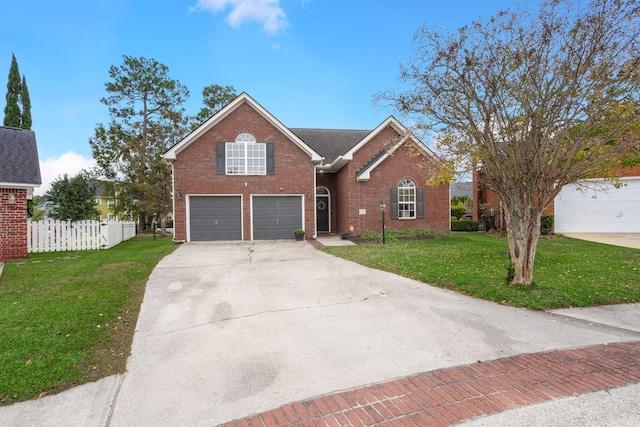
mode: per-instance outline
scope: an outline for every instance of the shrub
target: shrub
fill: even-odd
[[[374,231],[373,231],[367,230],[369,231],[365,231],[360,237],[364,239],[370,239],[377,238],[381,238],[381,233]]]
[[[548,215],[542,215],[541,220],[540,233],[543,235],[548,235],[552,233],[554,225],[554,216],[555,215],[552,214]]]
[[[451,221],[451,230],[454,231],[478,231],[478,221],[468,220],[460,220],[458,221]]]
[[[456,218],[457,219],[461,218],[466,212],[466,210],[464,206],[457,205],[455,206],[451,206],[451,216]]]

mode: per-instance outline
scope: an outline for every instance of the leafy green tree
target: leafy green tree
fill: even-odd
[[[39,221],[45,218],[45,210],[40,207],[40,203],[46,202],[46,198],[43,196],[34,196],[32,200],[29,200],[28,205],[28,217],[33,221]]]
[[[215,84],[204,87],[202,92],[203,96],[203,102],[204,106],[197,115],[196,118],[197,122],[195,126],[197,126],[202,122],[206,120],[223,108],[237,97],[234,86],[222,86]]]
[[[30,130],[32,125],[31,104],[30,97],[26,80],[26,78],[23,74],[21,86],[21,91],[20,98],[22,106],[21,128]]]
[[[45,198],[49,201],[53,203],[53,207],[48,216],[54,219],[75,221],[97,219],[101,213],[95,208],[94,190],[89,186],[86,175],[82,172],[71,178],[65,174],[52,183],[49,191],[45,194]]]
[[[114,183],[111,187],[112,194],[116,199],[116,205],[120,211],[137,216],[141,231],[146,220],[157,219],[163,224],[171,207],[171,187],[170,170],[160,157],[175,140],[174,134],[184,135],[188,130],[181,106],[189,94],[187,88],[168,76],[168,67],[152,59],[131,57],[124,55],[122,65],[110,67],[109,75],[112,80],[105,85],[109,95],[100,101],[109,107],[111,121],[107,126],[99,124],[90,140],[93,156],[97,163],[97,175]],[[168,133],[160,130],[176,126],[176,131]]]
[[[12,60],[8,77],[6,99],[6,105],[4,111],[4,118],[3,125],[17,128],[21,127],[21,112],[19,104],[21,93],[21,80],[17,62],[15,55],[12,54]]]
[[[514,269],[512,283],[531,285],[542,213],[564,186],[599,172],[623,153],[633,152],[638,146],[638,137],[629,130],[638,123],[640,76],[638,71],[640,44],[640,2],[636,0],[544,0],[526,9],[503,10],[487,21],[477,20],[453,33],[425,25],[415,35],[416,55],[401,69],[401,79],[410,89],[380,94],[379,99],[414,117],[421,128],[431,131],[437,139],[439,153],[450,163],[477,162],[482,169],[485,187],[497,193],[504,209],[511,259]]]

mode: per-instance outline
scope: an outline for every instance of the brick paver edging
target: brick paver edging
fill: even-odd
[[[224,427],[348,426],[446,426],[471,418],[556,399],[640,382],[640,342],[597,345],[590,347],[522,355],[433,371],[289,404],[263,413],[227,423]]]

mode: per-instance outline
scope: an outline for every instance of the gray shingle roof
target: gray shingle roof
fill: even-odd
[[[324,129],[290,128],[291,131],[315,151],[325,158],[324,164],[330,164],[338,157],[345,154],[372,131],[368,130],[352,130]]]
[[[8,127],[0,127],[0,183],[7,183],[41,185],[41,181],[38,154],[35,135],[34,131]]]

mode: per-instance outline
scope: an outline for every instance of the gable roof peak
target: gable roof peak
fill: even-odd
[[[243,92],[232,101],[190,133],[184,138],[164,153],[163,158],[169,161],[176,160],[177,155],[206,132],[225,118],[240,106],[245,103],[249,104],[253,109],[292,141],[296,145],[311,157],[311,160],[318,163],[322,161],[322,157],[284,125],[280,121],[257,102],[247,92]]]

